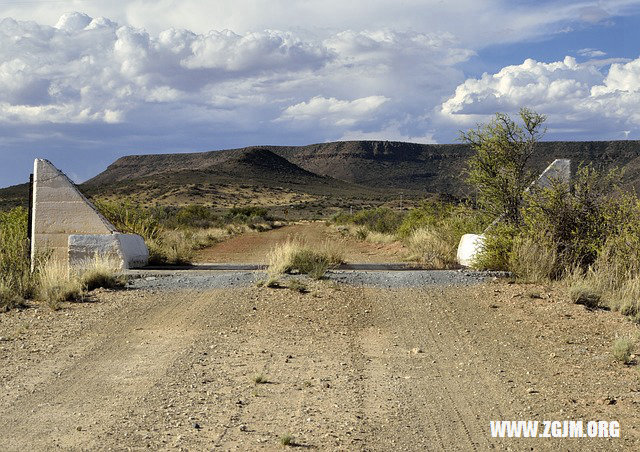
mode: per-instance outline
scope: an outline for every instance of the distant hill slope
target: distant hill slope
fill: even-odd
[[[433,145],[382,141],[350,141],[315,144],[306,146],[262,146],[231,150],[181,154],[134,155],[120,158],[100,174],[80,186],[88,195],[103,196],[140,196],[148,202],[165,203],[200,202],[204,199],[214,203],[216,199],[225,199],[227,203],[257,202],[260,193],[264,199],[284,193],[292,200],[302,200],[301,195],[341,199],[374,199],[381,200],[396,196],[401,192],[407,197],[417,198],[429,194],[464,196],[469,193],[469,188],[463,183],[466,161],[472,153],[468,146],[460,144]],[[581,163],[592,163],[608,168],[615,166],[626,169],[625,182],[629,187],[640,189],[640,141],[605,141],[601,142],[541,142],[531,161],[530,169],[540,173],[554,158],[568,158],[572,160],[574,169]],[[27,186],[21,185],[0,190],[0,207],[26,202]]]

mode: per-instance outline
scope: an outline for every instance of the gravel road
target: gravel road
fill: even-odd
[[[478,284],[496,276],[503,276],[503,273],[450,270],[424,271],[405,270],[401,271],[371,271],[349,270],[332,270],[326,274],[326,279],[351,286],[379,288],[414,288],[436,286],[468,286]],[[209,271],[193,270],[149,271],[144,270],[130,272],[134,277],[129,285],[133,288],[159,290],[194,289],[199,290],[240,288],[254,286],[258,281],[266,279],[266,273],[262,271]],[[296,276],[286,275],[283,280]]]
[[[637,327],[617,313],[590,310],[567,302],[546,287],[511,285],[500,282],[463,286],[383,289],[305,280],[306,291],[252,287],[232,289],[134,289],[93,292],[88,303],[65,303],[59,312],[39,306],[0,314],[0,451],[101,450],[208,450],[245,451],[322,450],[337,451],[640,450],[640,390],[636,368],[613,361],[610,348],[616,336],[633,334]],[[492,439],[488,422],[497,420],[619,420],[622,438]],[[170,276],[137,282],[158,284],[182,278],[186,285],[199,277],[204,284],[213,281],[209,275]],[[425,278],[437,275],[465,276],[463,272],[422,272]],[[286,434],[297,447],[283,448],[281,443]],[[226,274],[227,281],[237,282],[238,274]],[[410,272],[396,272],[398,278],[411,278]],[[259,275],[246,273],[248,280]]]

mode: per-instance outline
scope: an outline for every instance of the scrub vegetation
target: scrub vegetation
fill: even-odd
[[[23,305],[25,299],[31,298],[35,295],[37,283],[31,273],[27,235],[27,211],[22,206],[7,212],[0,212],[0,310],[5,311]]]
[[[342,213],[334,216],[331,221],[344,233],[352,235],[360,239],[382,244],[397,241],[403,242],[410,251],[409,260],[422,264],[425,268],[444,269],[457,267],[456,254],[460,239],[464,233],[480,233],[487,226],[486,215],[464,203],[455,204],[438,200],[426,200],[418,207],[403,211],[396,211],[384,207],[360,211],[353,214]]]
[[[275,247],[268,255],[268,265],[267,272],[269,277],[269,281],[273,282],[280,276],[284,274],[305,274],[314,279],[321,279],[329,269],[338,265],[344,261],[340,250],[336,247],[327,242],[322,249],[314,249],[297,240],[290,240]]]
[[[532,179],[522,166],[530,156],[536,142],[542,134],[541,127],[545,118],[524,108],[520,114],[523,126],[518,125],[505,115],[499,115],[489,124],[462,136],[477,152],[471,159],[468,181],[476,188],[479,208],[487,214],[497,216],[501,220],[486,231],[484,248],[476,261],[476,268],[511,271],[520,282],[543,282],[558,281],[565,285],[572,302],[592,308],[606,308],[619,311],[640,323],[640,201],[635,194],[624,191],[621,186],[622,174],[616,169],[604,170],[590,165],[580,166],[570,182],[553,181],[549,187],[523,190],[516,196],[517,190]],[[497,190],[498,185],[506,187],[504,191]]]
[[[265,231],[282,225],[283,223],[271,217],[264,207],[234,207],[221,214],[208,207],[200,205],[189,205],[182,207],[160,207],[146,208],[130,203],[114,203],[96,200],[95,204],[102,214],[122,232],[138,234],[144,238],[150,252],[150,264],[160,265],[164,264],[177,265],[189,264],[194,257],[196,251],[248,230]]]

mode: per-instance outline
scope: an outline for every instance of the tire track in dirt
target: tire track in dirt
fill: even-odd
[[[3,450],[38,450],[54,446],[71,449],[82,442],[87,447],[99,447],[99,443],[93,442],[85,443],[90,436],[85,432],[88,428],[92,430],[91,438],[98,438],[97,431],[108,432],[110,423],[161,377],[169,364],[178,357],[197,331],[192,327],[194,318],[209,300],[203,296],[187,292],[151,303],[141,310],[123,310],[118,317],[109,319],[107,324],[81,355],[72,360],[63,355],[64,349],[52,359],[65,363],[58,377],[51,381],[44,381],[29,394],[23,394],[17,400],[9,401],[0,421],[0,431],[12,431],[12,436],[2,438]],[[28,373],[36,377],[45,374],[49,363],[44,362],[41,367],[34,368]],[[26,380],[31,375],[23,375]]]
[[[38,333],[30,329],[27,337],[1,345],[12,349],[6,381],[27,383],[18,390],[1,391],[0,450],[101,449],[282,450],[279,436],[290,433],[301,447],[325,450],[458,450],[515,449],[556,450],[580,446],[584,450],[637,450],[637,376],[634,369],[610,362],[608,347],[620,327],[632,327],[610,313],[585,311],[580,307],[539,299],[513,298],[525,290],[503,284],[469,288],[380,290],[304,280],[309,292],[304,294],[287,289],[256,288],[171,292],[130,291],[106,294],[95,306],[67,308],[78,315],[105,308],[103,316],[89,317],[92,329],[77,333],[49,358],[31,361],[28,348],[20,352],[20,345],[47,344],[33,339]],[[489,419],[565,419],[620,419],[624,429],[624,438],[592,441],[491,439]],[[616,404],[604,405],[595,401],[605,390],[616,396]],[[66,331],[64,312],[50,317],[62,326],[49,331]],[[61,375],[49,381],[41,374],[60,369]],[[255,384],[254,375],[263,374],[270,384]],[[590,373],[578,365],[599,369]],[[563,359],[548,359],[551,352]]]
[[[360,336],[360,346],[364,355],[370,357],[365,361],[364,372],[376,382],[375,386],[387,390],[388,394],[376,397],[367,403],[368,409],[383,400],[392,401],[397,405],[387,403],[384,410],[390,414],[391,423],[378,434],[399,450],[413,450],[419,445],[425,450],[485,450],[492,444],[488,436],[488,424],[481,421],[479,414],[496,413],[496,418],[502,418],[507,410],[503,403],[505,389],[495,376],[479,367],[468,366],[463,377],[459,368],[463,357],[473,356],[473,347],[464,334],[460,324],[447,314],[446,297],[433,297],[441,306],[434,306],[431,302],[412,303],[407,295],[400,303],[392,292],[380,299],[374,306],[374,313],[383,332],[376,334],[372,328],[363,330]],[[439,323],[435,331],[428,320]],[[394,381],[393,385],[379,384],[385,381]],[[419,353],[413,353],[412,349],[421,349]]]

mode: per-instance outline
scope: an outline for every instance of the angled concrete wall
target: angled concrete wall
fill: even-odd
[[[96,253],[103,254],[106,249],[101,242],[108,241],[116,247],[112,254],[120,259],[123,268],[145,265],[147,260],[140,255],[145,253],[148,260],[148,251],[141,237],[122,238],[118,236],[134,236],[127,234],[120,234],[116,237],[117,230],[108,220],[104,218],[68,177],[45,159],[36,159],[34,163],[34,175],[32,209],[32,225],[31,250],[32,258],[39,252],[52,252],[52,257],[61,262],[76,264],[80,262],[79,258],[80,254],[91,259]],[[81,254],[79,244],[73,240],[72,262],[70,262],[70,239],[71,235],[91,236],[95,238],[102,237],[102,240],[87,241]],[[130,254],[136,258],[127,259]]]
[[[554,182],[569,183],[571,179],[571,161],[568,159],[556,159],[546,168],[536,181],[533,182],[530,187],[526,190],[527,192],[536,188],[546,188],[551,187]]]

